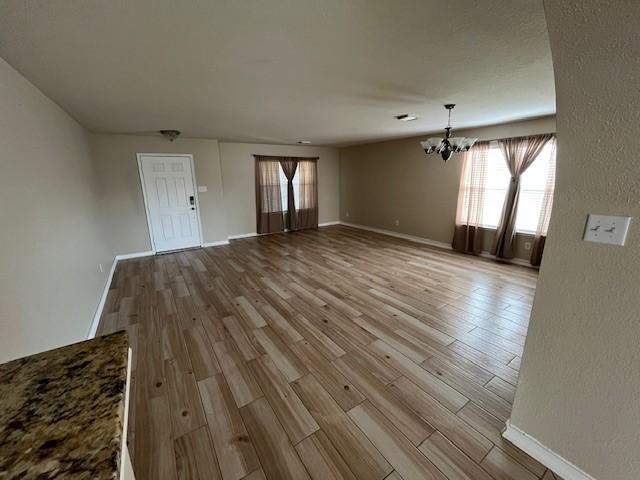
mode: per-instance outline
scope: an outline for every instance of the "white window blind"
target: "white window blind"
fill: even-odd
[[[459,214],[458,223],[467,224],[493,229],[497,228],[511,177],[502,152],[498,145],[492,143],[487,155],[465,155],[465,162],[475,162],[472,166],[468,165],[463,170],[465,176],[462,183],[463,191],[461,197],[463,204]],[[519,202],[516,220],[516,230],[520,232],[533,233],[540,230],[540,222],[547,224],[551,206],[548,192],[552,193],[555,179],[555,145],[550,141],[533,163],[521,177]],[[546,226],[543,225],[543,233],[546,234]]]

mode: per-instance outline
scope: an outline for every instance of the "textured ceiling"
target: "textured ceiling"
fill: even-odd
[[[88,129],[99,132],[143,133],[164,129],[181,129],[186,136],[255,142],[292,143],[302,139],[325,145],[342,145],[431,132],[443,128],[447,119],[442,103],[458,103],[453,113],[454,127],[478,126],[555,113],[555,100],[552,64],[541,0],[204,0],[194,1],[146,0],[0,0],[0,55]],[[402,113],[415,113],[421,118],[413,122],[399,122],[392,117]]]

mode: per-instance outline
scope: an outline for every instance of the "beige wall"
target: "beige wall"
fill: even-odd
[[[339,158],[337,149],[328,147],[272,145],[220,142],[220,149],[228,230],[230,236],[247,234],[256,232],[254,154],[266,155],[318,157],[319,217],[319,223],[338,221],[339,217]]]
[[[544,259],[539,278],[512,417],[513,424],[599,480],[627,480],[640,478],[640,272],[640,162],[637,155],[640,150],[640,96],[637,89],[640,72],[637,21],[640,16],[640,3],[634,0],[620,0],[612,9],[610,3],[593,0],[546,0],[545,5],[555,72],[557,99],[558,166],[555,199]],[[581,238],[588,212],[634,216],[625,247],[583,242]]]
[[[463,154],[454,154],[446,164],[438,155],[425,155],[419,142],[431,135],[349,147],[340,149],[341,168],[340,179],[340,217],[342,221],[365,225],[422,237],[449,244],[453,234]],[[545,118],[481,128],[455,131],[457,135],[491,139],[550,132],[556,131],[554,116]],[[524,241],[531,241],[531,236],[518,235],[518,257],[528,259],[530,252],[524,250]],[[493,233],[487,230],[486,235],[488,249]],[[399,226],[394,225],[396,220],[400,221]]]
[[[76,341],[86,339],[111,263],[108,249],[103,241],[95,185],[95,175],[90,158],[88,140],[83,128],[1,59],[0,61],[0,242],[0,362]],[[98,263],[104,263],[105,273],[99,272]]]
[[[198,193],[204,243],[226,240],[227,236],[224,208],[224,200],[218,143],[216,140],[181,138],[171,142],[160,136],[118,135],[93,134],[90,136],[92,153],[99,179],[100,200],[107,239],[114,255],[148,251],[151,249],[136,153],[170,153],[193,154],[197,185],[207,186],[208,192]]]

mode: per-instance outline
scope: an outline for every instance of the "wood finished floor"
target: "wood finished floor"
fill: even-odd
[[[511,410],[536,277],[533,270],[449,252],[339,225],[301,233],[272,235],[233,241],[229,245],[124,261],[117,266],[98,333],[127,329],[134,351],[129,447],[137,480],[156,479],[315,479],[463,479],[484,480],[558,478],[499,435]]]

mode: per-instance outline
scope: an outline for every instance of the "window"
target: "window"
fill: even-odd
[[[279,174],[281,189],[282,208],[286,211],[288,207],[288,181],[284,172],[284,171],[280,165],[279,170]],[[294,204],[296,208],[299,208],[300,202],[300,164],[297,169],[293,179],[294,197]]]
[[[317,158],[278,157],[255,155],[256,219],[257,233],[270,233],[309,228],[318,228],[318,196],[317,173]],[[288,205],[288,183],[285,172],[289,173],[294,172],[292,181],[294,200],[293,205]]]
[[[522,174],[520,182],[520,195],[518,203],[518,211],[516,219],[516,230],[520,232],[531,233],[535,233],[537,229],[541,217],[542,209],[545,208],[545,192],[548,184],[552,193],[555,176],[555,149],[553,143],[549,142],[528,169]],[[549,208],[551,203],[549,199]],[[546,227],[544,233],[546,233]]]
[[[486,182],[482,212],[481,226],[489,228],[496,228],[500,219],[509,183],[511,177],[501,151],[497,145],[490,147],[487,160],[486,175]]]
[[[465,176],[462,183],[462,207],[458,222],[494,229],[498,226],[511,176],[500,148],[497,144],[491,143],[486,155],[476,156],[470,155],[466,157],[468,162],[474,162],[473,168],[465,168],[463,172]],[[520,184],[520,193],[516,223],[516,232],[536,233],[543,209],[550,208],[550,202],[545,197],[545,190],[550,188],[552,192],[555,175],[555,148],[550,141],[521,177]],[[471,221],[467,222],[468,215]]]

